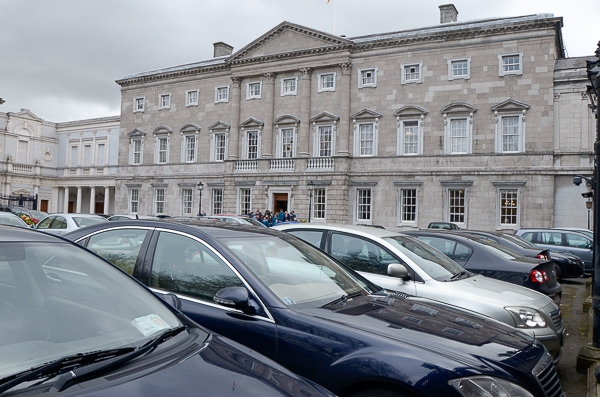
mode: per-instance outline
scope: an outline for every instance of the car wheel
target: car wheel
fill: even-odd
[[[403,391],[385,387],[378,387],[376,388],[366,388],[350,394],[350,397],[410,397],[413,395]]]
[[[563,267],[559,265],[555,265],[556,276],[559,281],[562,281],[564,273],[562,268]]]

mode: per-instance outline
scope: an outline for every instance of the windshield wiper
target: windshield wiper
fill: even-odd
[[[138,348],[129,347],[85,353],[81,353],[63,357],[39,367],[8,377],[0,381],[0,393],[10,389],[24,382],[35,380],[43,377],[47,377],[62,374],[55,382],[51,390],[56,392],[64,390],[68,384],[74,382],[76,379],[92,373],[125,363],[150,351],[163,342],[184,330],[186,326],[181,326],[166,331]]]
[[[329,303],[328,304],[328,305],[335,304],[342,302],[346,302],[349,299],[362,295],[362,291],[359,291],[352,293],[344,295],[343,295],[339,298]]]
[[[460,279],[464,277],[465,278],[467,278],[471,276],[471,273],[465,270],[453,275],[450,279],[452,281]]]

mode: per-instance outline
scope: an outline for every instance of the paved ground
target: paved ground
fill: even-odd
[[[583,284],[586,279],[581,278],[577,279],[570,279],[562,281],[563,291],[561,308],[566,326],[565,342],[563,348],[563,357],[556,367],[561,381],[563,391],[570,397],[579,397],[586,396],[587,392],[587,375],[576,373],[576,363],[577,355],[581,347],[585,346],[587,342],[588,326],[588,314],[582,312],[582,305],[588,295]]]

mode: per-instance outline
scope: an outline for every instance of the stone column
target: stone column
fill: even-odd
[[[56,187],[52,187],[52,194],[50,204],[48,210],[48,212],[56,213],[59,212],[58,203],[58,188]]]
[[[68,213],[69,205],[69,187],[65,187],[64,189],[63,208],[63,213]]]
[[[93,187],[90,187],[90,195],[89,206],[90,208],[89,213],[93,214],[94,212],[95,214],[95,196],[96,192],[95,191],[95,187],[91,186]]]
[[[82,197],[82,187],[80,186],[77,187],[76,207],[76,213],[81,213]]]
[[[340,64],[342,71],[340,89],[340,119],[337,138],[338,146],[337,155],[342,156],[349,156],[349,143],[353,135],[350,130],[350,94],[351,72],[352,64],[349,62]]]
[[[264,129],[261,144],[261,158],[269,158],[274,157],[273,153],[274,141],[273,125],[274,117],[274,91],[276,74],[271,72],[263,74],[266,78],[266,82],[264,91],[265,111]]]
[[[110,191],[110,187],[106,186],[104,189],[104,214],[109,214],[110,196],[109,198]]]
[[[237,160],[239,157],[239,134],[240,112],[240,96],[241,77],[232,77],[232,85],[230,94],[231,104],[231,129],[228,154],[229,160]]]
[[[312,68],[303,68],[299,70],[302,72],[301,83],[301,107],[300,118],[301,120],[298,133],[298,157],[309,157],[310,123],[311,97]]]

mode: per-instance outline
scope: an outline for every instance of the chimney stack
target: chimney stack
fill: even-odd
[[[443,5],[439,6],[440,12],[440,23],[442,24],[446,23],[455,22],[457,21],[457,18],[458,12],[453,4],[445,4],[447,5]]]
[[[217,42],[213,44],[214,48],[214,58],[219,57],[232,55],[233,47],[223,42]]]

